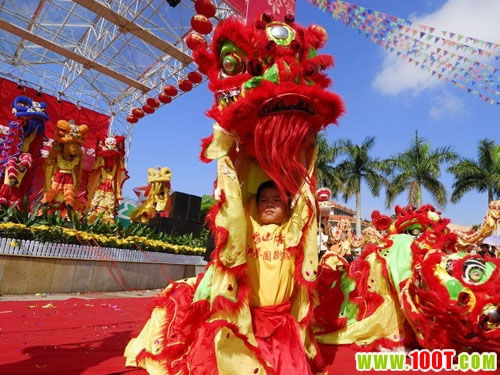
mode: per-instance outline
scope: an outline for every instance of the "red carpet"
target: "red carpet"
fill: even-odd
[[[130,368],[125,368],[122,353],[129,339],[138,333],[149,316],[153,297],[131,298],[71,298],[63,300],[49,298],[39,300],[15,301],[0,301],[0,374],[11,375],[21,374],[28,375],[42,374],[47,375],[147,375],[146,371]],[[324,350],[325,358],[329,364],[329,374],[342,375],[356,374],[354,355],[354,350],[342,347],[329,347]],[[417,374],[418,372],[405,372],[389,371],[385,372],[363,371],[370,374]],[[480,375],[485,372],[473,372]]]
[[[147,317],[152,298],[83,299],[78,297],[64,300],[54,300],[48,299],[17,302],[12,301],[0,302],[0,374],[27,374],[105,375],[117,374],[144,375],[146,371],[125,368],[122,355],[126,342],[140,330]]]

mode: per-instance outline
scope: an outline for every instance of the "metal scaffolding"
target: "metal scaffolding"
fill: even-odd
[[[196,13],[192,0],[72,0],[0,0],[0,76],[18,83],[111,117],[110,133],[127,136],[128,148],[132,139],[134,125],[125,120],[132,108],[141,108],[148,97],[157,97],[166,85],[174,85],[197,67],[192,62],[190,49],[186,46],[185,38],[191,31],[191,19]],[[217,9],[216,16],[210,20],[214,25],[235,12],[225,2],[213,1]]]

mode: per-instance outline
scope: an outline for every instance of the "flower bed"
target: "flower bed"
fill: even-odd
[[[23,240],[28,240],[46,243],[88,246],[95,248],[113,248],[144,251],[175,254],[190,255],[203,255],[206,249],[199,247],[193,247],[186,245],[178,245],[155,239],[151,239],[147,237],[134,235],[123,237],[119,237],[106,234],[101,234],[78,230],[74,228],[69,228],[61,226],[35,225],[28,226],[23,224],[8,222],[6,223],[0,223],[0,237],[11,239],[12,245],[16,246],[16,241]]]

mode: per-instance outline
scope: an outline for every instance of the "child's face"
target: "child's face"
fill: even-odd
[[[260,220],[262,224],[281,224],[288,214],[288,210],[287,207],[282,200],[277,189],[273,187],[262,189],[261,194],[257,203],[257,210]]]

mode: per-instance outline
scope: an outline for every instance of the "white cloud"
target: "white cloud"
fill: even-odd
[[[423,90],[440,85],[443,82],[412,64],[392,54],[387,54],[384,58],[382,70],[378,73],[373,82],[373,87],[383,94],[396,95],[406,90],[410,90],[418,93]]]
[[[486,41],[500,43],[500,29],[497,25],[500,12],[500,0],[449,0],[442,7],[432,14],[419,17],[409,17],[413,23],[431,26],[436,28],[435,35],[439,35],[441,31],[448,31]],[[396,95],[406,90],[415,93],[432,88],[444,83],[444,80],[432,75],[404,59],[392,53],[386,52],[381,70],[372,83],[374,88],[384,94]]]
[[[429,118],[436,120],[441,120],[445,118],[460,116],[467,116],[467,113],[464,108],[465,108],[464,104],[461,100],[445,91],[442,91],[439,95],[434,98],[432,106],[429,111]]]

